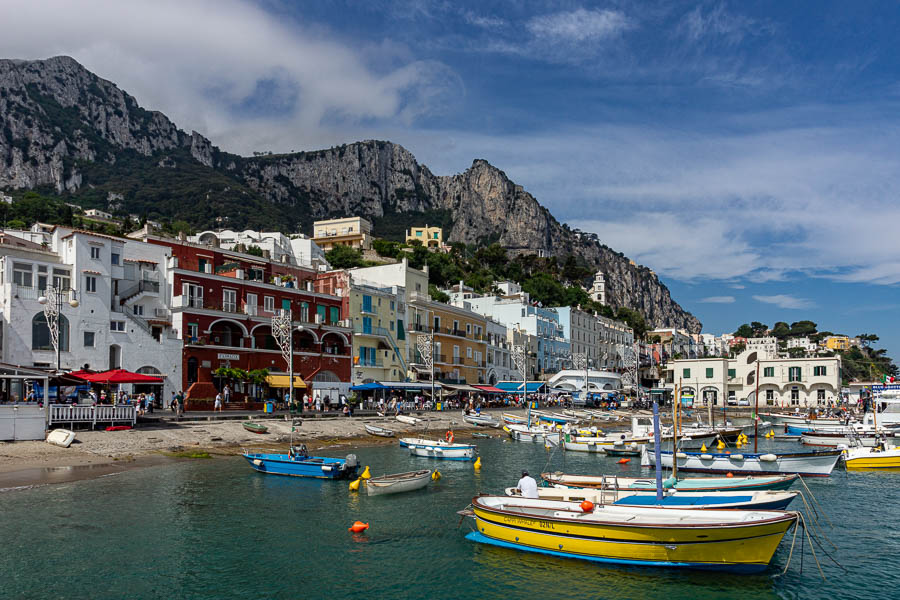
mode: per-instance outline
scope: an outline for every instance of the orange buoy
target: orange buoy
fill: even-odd
[[[594,508],[594,503],[588,500],[585,500],[581,502],[580,506],[583,512],[591,512]]]
[[[729,472],[728,472],[726,476],[727,478],[731,478],[734,477],[733,473]]]
[[[628,458],[622,458],[616,462],[619,464],[626,464],[630,462],[630,459]]]
[[[352,526],[348,528],[348,531],[355,533],[358,533],[368,529],[370,524],[359,521],[355,521]]]
[[[448,430],[445,435],[445,440],[449,443],[453,443],[455,438],[453,433],[452,430]]]

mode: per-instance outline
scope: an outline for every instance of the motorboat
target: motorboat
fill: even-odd
[[[700,452],[680,452],[661,451],[660,459],[662,467],[671,469],[674,461],[679,471],[690,472],[725,473],[749,473],[766,474],[795,473],[805,476],[829,476],[841,455],[839,450],[786,453]],[[642,452],[641,465],[647,467],[653,465],[649,453],[646,449]]]
[[[886,444],[882,442],[873,447],[853,447],[844,450],[844,459],[845,465],[848,470],[858,469],[863,470],[892,469],[896,469],[900,468],[900,447]]]
[[[332,479],[345,479],[354,476],[360,466],[356,455],[350,454],[343,458],[337,458],[309,456],[305,445],[290,447],[289,454],[254,453],[244,450],[243,455],[253,469],[264,474]]]
[[[672,508],[623,506],[501,496],[477,496],[471,502],[471,508],[461,512],[474,520],[474,530],[465,537],[471,541],[520,550],[605,563],[745,572],[760,572],[766,569],[783,537],[798,521],[797,513],[780,511],[708,510],[689,510]]]
[[[422,444],[426,444],[433,443],[434,440],[419,438],[415,438],[406,437],[402,438],[399,438],[399,447],[408,447],[411,445]]]
[[[418,490],[427,486],[432,480],[432,470],[418,470],[404,473],[386,475],[370,478],[365,480],[366,493],[370,496],[394,494]]]
[[[672,477],[665,479],[662,483],[664,489],[676,489],[680,491],[712,492],[725,491],[780,490],[788,489],[799,477],[795,474],[769,476],[697,477]],[[541,474],[543,481],[552,486],[563,486],[573,488],[615,489],[622,490],[656,490],[656,481],[652,478],[632,478],[616,476],[567,474],[559,472]]]
[[[895,431],[858,429],[851,427],[830,431],[813,430],[802,433],[799,440],[803,445],[824,447],[853,446],[860,445],[866,447],[873,447],[883,440],[897,437]]]
[[[382,437],[394,437],[394,432],[393,430],[374,425],[369,424],[365,424],[364,426],[367,432],[371,435]]]
[[[453,443],[440,440],[419,440],[414,443],[408,443],[408,447],[411,455],[414,456],[448,460],[467,461],[475,459],[477,447],[472,444]]]
[[[489,416],[476,413],[467,414],[463,411],[462,417],[464,422],[477,426],[498,428],[501,426],[502,422]]]
[[[504,429],[509,434],[510,438],[516,441],[523,442],[545,443],[549,439],[554,440],[558,442],[560,435],[560,431],[554,428],[542,425],[534,425],[530,427],[523,424],[509,424]]]

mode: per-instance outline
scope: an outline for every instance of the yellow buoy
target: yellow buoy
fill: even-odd
[[[481,461],[481,457],[478,457],[473,465],[475,470],[480,470],[481,466],[482,466]]]
[[[741,448],[743,445],[742,441],[739,439],[736,443],[736,447],[739,448]]]
[[[433,481],[436,481],[441,478],[441,473],[438,471],[434,471],[431,477]]]
[[[704,443],[701,447],[701,452],[707,452],[707,448]]]
[[[362,479],[370,479],[371,477],[369,466],[366,466],[361,476],[359,477]]]
[[[721,440],[720,439],[717,445],[717,448],[720,449],[720,450],[725,448],[725,443]]]
[[[352,491],[358,491],[360,485],[361,479],[358,479],[351,482],[350,482],[349,486],[349,490]]]

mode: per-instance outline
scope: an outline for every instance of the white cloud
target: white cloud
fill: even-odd
[[[745,289],[746,286],[741,284],[730,284],[729,286],[730,288],[738,290]]]
[[[567,43],[605,40],[618,35],[633,26],[631,21],[624,13],[614,10],[588,10],[580,8],[573,11],[557,13],[535,17],[528,21],[526,27],[535,37],[552,42],[562,42]]]
[[[711,296],[702,299],[698,301],[702,303],[727,304],[733,303],[736,301],[734,296],[729,296]]]
[[[759,34],[770,30],[771,26],[744,15],[729,13],[722,3],[705,11],[703,6],[698,6],[683,16],[677,27],[679,33],[695,43],[708,38],[717,38],[724,39],[730,43],[738,43],[747,35]]]
[[[777,295],[754,295],[753,298],[760,302],[774,305],[784,309],[806,309],[815,307],[815,304],[809,300],[786,294],[779,294]]]
[[[61,54],[70,55],[100,76],[113,80],[146,107],[161,110],[183,127],[197,129],[228,149],[247,153],[255,149],[289,150],[317,146],[326,139],[333,141],[335,128],[374,122],[408,124],[423,114],[444,109],[449,98],[462,93],[460,78],[443,64],[410,60],[399,63],[396,48],[384,53],[350,45],[319,26],[268,13],[250,0],[196,0],[188,3],[175,0],[89,0],[76,3],[61,0],[21,3],[4,11],[4,32],[0,42],[0,56],[38,59]],[[245,114],[240,107],[267,105],[274,106],[274,114]],[[277,102],[268,97],[270,88],[278,91]]]
[[[502,27],[507,24],[506,20],[498,17],[479,15],[467,10],[463,16],[464,19],[468,24],[487,29],[493,29]]]

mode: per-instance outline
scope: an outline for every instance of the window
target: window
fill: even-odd
[[[795,405],[795,406],[799,404],[799,390],[797,389],[792,389],[791,392],[791,405]]]
[[[467,358],[472,358],[473,356],[473,351],[471,347],[467,347],[467,352],[466,354]]]
[[[801,381],[801,367],[789,367],[788,380],[792,382],[797,381]]]
[[[814,376],[826,376],[826,366],[815,366],[813,370],[814,372],[813,371]],[[824,394],[824,390],[822,390],[823,395]]]
[[[325,323],[326,319],[326,311],[327,307],[324,305],[317,305],[317,322],[321,323]]]
[[[101,248],[97,246],[91,246],[90,250],[91,254],[91,258],[95,260],[99,260],[101,256]]]
[[[394,322],[395,321],[391,320],[389,322],[389,328],[392,333],[394,330]]]
[[[144,312],[144,308],[143,305],[134,305],[133,307],[133,311],[132,311],[134,315],[142,316]]]
[[[371,317],[365,316],[367,317],[363,317],[362,329],[362,333],[367,334],[372,334],[372,321]]]
[[[91,348],[95,346],[95,332],[85,331],[83,334],[83,346],[87,348]]]
[[[13,263],[13,279],[14,283],[20,286],[29,288],[33,286],[33,282],[32,265],[27,263]]]
[[[441,320],[439,316],[435,316],[434,319],[434,330],[436,331],[440,329],[441,324]]]
[[[390,302],[390,310],[393,311],[395,310],[395,302],[396,301],[392,300]]]
[[[258,310],[257,306],[258,298],[257,294],[251,293],[247,293],[246,298],[246,305],[245,312],[250,315],[256,315]]]
[[[50,333],[45,314],[39,311],[32,319],[32,350],[53,350]],[[64,315],[60,314],[58,323],[59,331],[59,342],[60,350],[64,352],[68,351],[69,324],[67,319]]]
[[[42,265],[38,265],[37,268],[38,273],[37,280],[37,289],[42,291],[46,290],[47,286],[48,278],[47,271],[48,273],[47,267]]]
[[[471,324],[467,323],[466,326],[466,334],[467,336],[471,335],[472,329],[472,328]]]
[[[397,340],[405,340],[405,332],[403,320],[399,319],[397,321]]]
[[[119,265],[120,263],[120,254],[118,253],[111,253],[111,264],[114,265]]]
[[[52,278],[54,287],[60,290],[69,290],[71,287],[70,272],[65,269],[54,268],[53,271],[53,278]]]
[[[736,370],[734,369],[728,369],[728,378],[731,379],[735,378],[736,376]]]
[[[369,295],[363,295],[362,300],[362,312],[372,312],[372,297]]]
[[[228,289],[223,289],[223,303],[222,307],[224,311],[229,312],[236,312],[236,302],[237,294],[236,290]]]
[[[264,311],[272,313],[274,312],[274,297],[270,296],[264,296]]]
[[[301,302],[300,315],[300,322],[309,322],[309,302]]]
[[[125,332],[125,321],[110,321],[110,330],[116,332]]]
[[[763,372],[763,376],[769,378],[773,378],[775,375],[774,370],[775,372],[775,367],[764,367]]]
[[[205,258],[198,258],[198,271],[202,273],[206,273],[207,271],[208,260]]]
[[[197,341],[198,337],[199,329],[198,323],[188,323],[186,328],[185,335],[186,339],[193,341]]]
[[[766,402],[769,406],[770,405],[774,404],[774,390],[768,389],[770,390],[766,390]]]
[[[706,368],[706,378],[709,379],[713,378],[714,376],[714,369],[712,368]]]
[[[824,389],[821,389],[817,390],[817,401],[820,403],[824,403],[825,399],[825,391]]]
[[[690,368],[684,368],[683,371],[683,378],[685,379],[689,379],[691,375],[691,371]]]
[[[85,276],[85,291],[89,293],[96,293],[97,289],[97,278],[94,276]]]
[[[340,311],[338,307],[333,307],[329,307],[329,324],[337,324],[340,319]]]
[[[455,333],[459,331],[460,331],[459,325],[459,321],[458,320],[454,320],[453,323],[453,332]]]

